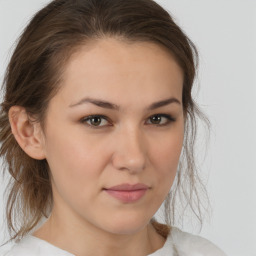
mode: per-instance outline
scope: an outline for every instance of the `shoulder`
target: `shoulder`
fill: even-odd
[[[178,255],[183,256],[226,256],[226,254],[220,249],[218,247],[208,240],[199,236],[193,235],[186,232],[184,232],[177,228],[173,227],[172,226],[169,236],[171,236],[171,239],[173,243],[174,247],[177,252]]]
[[[21,240],[21,241],[15,243],[15,244],[9,251],[2,255],[0,256],[43,256],[47,255],[56,256],[71,256],[73,255],[56,247],[46,242],[35,237],[29,235]]]
[[[19,241],[16,241],[12,248],[5,254],[2,256],[28,256],[41,255],[42,245],[39,244],[28,236]]]

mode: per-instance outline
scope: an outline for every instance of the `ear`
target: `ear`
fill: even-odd
[[[12,132],[17,142],[26,154],[35,159],[40,160],[45,159],[44,146],[44,139],[40,124],[40,123],[36,122],[32,122],[28,114],[24,108],[19,106],[12,106],[9,111],[9,121],[11,126]]]

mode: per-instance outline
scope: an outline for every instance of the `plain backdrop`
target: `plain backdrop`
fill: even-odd
[[[208,178],[207,185],[212,206],[212,217],[205,224],[200,235],[207,238],[215,243],[231,256],[256,256],[256,250],[256,128],[256,0],[158,0],[173,16],[175,20],[188,35],[197,46],[200,54],[200,63],[198,79],[196,83],[200,85],[200,90],[195,94],[197,101],[208,116],[212,124],[210,141],[208,145],[208,152],[204,162],[201,167]],[[48,0],[0,0],[0,82],[2,82],[4,71],[8,62],[15,41],[28,21],[34,13],[50,1]],[[3,212],[4,212],[3,198],[4,182],[0,179],[0,243],[4,242],[8,237],[5,232]],[[199,159],[204,154],[204,152],[198,152]]]

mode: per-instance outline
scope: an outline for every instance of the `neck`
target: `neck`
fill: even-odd
[[[127,234],[116,234],[105,231],[93,225],[82,220],[72,218],[68,218],[62,214],[58,214],[53,209],[51,217],[48,220],[41,228],[34,233],[35,236],[48,242],[66,251],[78,256],[88,255],[93,256],[106,256],[110,255],[121,256],[128,256],[133,255],[140,256],[144,256],[152,253],[163,246],[165,239],[157,233],[154,227],[149,223],[139,231]],[[71,221],[66,222],[67,219]]]

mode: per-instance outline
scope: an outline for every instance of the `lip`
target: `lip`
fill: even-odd
[[[138,183],[133,185],[125,183],[126,184],[122,184],[118,185],[108,188],[106,188],[106,190],[110,190],[123,191],[127,191],[142,190],[147,189],[150,187],[142,183]]]
[[[135,202],[142,198],[145,195],[149,188],[147,185],[140,183],[132,185],[133,184],[122,184],[108,188],[106,188],[103,190],[111,196],[125,203],[130,203]]]

